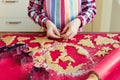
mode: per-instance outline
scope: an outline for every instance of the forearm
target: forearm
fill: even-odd
[[[28,8],[28,15],[33,21],[41,26],[45,26],[45,24],[48,19],[48,18],[43,10],[43,2],[40,0],[30,0]]]
[[[81,12],[78,16],[78,17],[81,21],[81,27],[87,24],[88,23],[89,23],[93,20],[96,15],[96,1],[94,0],[82,0],[82,4],[80,5],[82,5],[81,10]]]

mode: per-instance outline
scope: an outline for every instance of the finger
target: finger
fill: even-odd
[[[66,26],[65,27],[61,33],[64,34],[66,31],[67,33],[68,27],[68,25]]]
[[[58,36],[60,36],[60,33],[58,29],[54,29],[54,33]]]
[[[67,38],[68,37],[72,34],[70,33],[72,33],[70,29],[69,28],[65,34]]]
[[[71,34],[72,34],[70,30],[69,30],[64,34],[61,36],[65,39],[68,39]]]
[[[53,34],[52,38],[62,38],[60,36],[54,35]]]
[[[68,39],[72,39],[75,35],[76,34],[71,34],[68,38]]]
[[[52,33],[48,33],[48,35],[46,36],[53,38],[60,38],[60,36],[55,35],[57,34]]]

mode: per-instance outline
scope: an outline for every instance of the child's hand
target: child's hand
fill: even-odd
[[[46,23],[47,31],[47,37],[56,38],[60,38],[60,33],[56,26],[55,27],[55,23],[54,25],[49,19]]]
[[[75,19],[66,25],[62,32],[61,38],[62,37],[64,39],[70,39],[74,37],[77,33],[80,25],[81,25],[81,23],[80,19],[77,18]]]

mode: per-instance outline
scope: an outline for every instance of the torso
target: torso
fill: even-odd
[[[81,0],[44,0],[44,10],[46,13],[49,19],[52,20],[52,21],[59,29],[64,28],[65,25],[72,20],[77,17],[81,10]]]

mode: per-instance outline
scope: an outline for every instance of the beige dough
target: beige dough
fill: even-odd
[[[120,43],[116,40],[107,38],[107,37],[98,36],[94,41],[96,42],[96,45],[104,45],[109,44]]]
[[[41,52],[40,51],[39,47],[33,47],[35,48],[29,47],[29,51],[32,51],[33,55],[37,52]]]
[[[119,34],[110,34],[110,33],[106,35],[110,38],[112,38],[118,35]]]
[[[6,45],[10,45],[14,40],[16,37],[17,36],[8,36],[4,37],[1,37],[1,39]]]
[[[29,42],[34,43],[38,43],[42,46],[41,47],[47,42],[53,42],[53,40],[51,40],[46,37],[35,37],[35,40],[32,40]]]
[[[88,35],[85,35],[84,37],[85,39],[89,39],[93,36]]]
[[[113,49],[109,48],[110,47],[104,47],[100,50],[97,51],[99,52],[96,52],[95,56],[102,57],[100,56],[104,56],[109,53],[108,52],[108,51]]]
[[[116,48],[120,48],[120,45],[118,44],[113,44],[113,47]]]
[[[17,39],[19,42],[23,42],[25,40],[31,39],[28,37],[18,37]]]
[[[83,39],[79,41],[78,44],[80,44],[80,45],[92,48],[96,48],[95,47],[91,40],[89,39]]]
[[[80,68],[86,64],[84,63],[80,64],[74,67],[72,65],[70,65],[76,61],[71,57],[67,55],[67,50],[66,52],[65,46],[70,46],[76,48],[78,52],[78,54],[86,56],[88,56],[88,52],[86,51],[84,51],[86,50],[81,47],[73,44],[65,43],[64,44],[58,45],[57,44],[53,50],[50,50],[53,51],[58,50],[62,53],[60,53],[60,57],[59,55],[58,58],[54,61],[52,61],[52,59],[50,55],[50,51],[48,51],[44,56],[45,56],[45,58],[46,62],[49,67],[50,68],[54,69],[56,71],[60,74],[68,74],[68,75],[76,73],[79,69],[82,69]],[[69,61],[69,63],[66,68],[67,69],[64,69],[60,66],[58,65],[59,61],[60,60],[64,62],[65,61]]]

